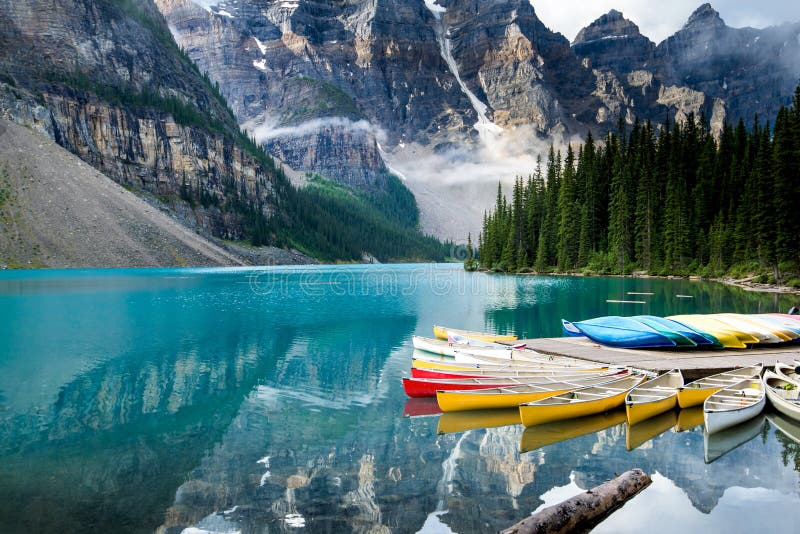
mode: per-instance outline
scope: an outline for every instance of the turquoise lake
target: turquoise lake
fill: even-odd
[[[550,505],[637,466],[652,475],[654,482],[593,532],[800,532],[800,428],[770,412],[720,439],[706,439],[694,413],[673,414],[632,430],[616,415],[539,434],[507,422],[508,413],[484,414],[484,420],[434,415],[436,403],[406,399],[400,377],[409,376],[412,334],[432,337],[432,324],[534,337],[561,336],[560,318],[578,320],[601,315],[668,314],[703,312],[784,312],[796,302],[785,296],[747,292],[719,284],[684,280],[510,276],[465,273],[459,265],[319,266],[253,269],[169,269],[0,272],[0,533],[59,532],[261,533],[266,532],[489,532],[508,527],[544,504]],[[606,300],[631,300],[630,291],[646,304],[613,304]]]

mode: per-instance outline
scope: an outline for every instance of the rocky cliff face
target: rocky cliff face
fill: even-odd
[[[557,140],[592,130],[597,136],[615,128],[619,119],[631,124],[636,118],[661,122],[668,116],[680,120],[703,113],[717,131],[725,120],[752,119],[754,113],[770,118],[789,99],[800,72],[796,24],[761,30],[729,28],[709,5],[700,6],[681,31],[657,46],[619,12],[613,10],[582,30],[573,43],[548,29],[528,0],[354,0],[332,3],[309,0],[249,0],[227,1],[156,0],[178,42],[203,71],[219,84],[238,118],[274,154],[295,169],[319,173],[359,187],[380,188],[385,159],[405,173],[425,212],[425,195],[462,171],[452,160],[475,166],[497,165],[500,172],[515,172],[506,160],[517,160],[540,139]],[[444,176],[417,162],[440,155],[444,158],[432,167],[453,169],[453,176]],[[434,194],[439,197],[463,196],[462,203],[482,202],[450,187]],[[503,153],[506,161],[491,160]]]
[[[221,100],[174,44],[162,17],[151,2],[121,2],[78,0],[58,0],[57,4],[35,0],[3,1],[0,6],[4,23],[0,29],[0,70],[6,83],[0,83],[0,114],[41,131],[114,180],[168,198],[187,192],[223,203],[234,192],[258,205],[266,217],[275,214],[278,194],[275,173],[242,149],[237,124]],[[240,215],[213,208],[198,214],[195,225],[214,235],[227,238],[242,238],[244,221]]]
[[[187,0],[157,0],[157,4],[166,17],[176,39],[198,65],[218,83],[240,121],[286,163],[297,170],[316,172],[351,185],[380,188],[386,170],[378,150],[379,137],[392,145],[423,132],[464,131],[469,105],[441,59],[432,27],[424,23],[433,18],[422,3],[357,1],[332,5],[320,2],[286,2],[255,0],[219,4],[206,10]]]

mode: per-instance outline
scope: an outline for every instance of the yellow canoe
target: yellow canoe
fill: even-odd
[[[670,410],[635,424],[626,424],[626,450],[630,451],[638,447],[657,436],[676,426],[678,415],[674,410]]]
[[[726,348],[747,348],[746,343],[758,343],[758,339],[744,333],[735,331],[728,325],[716,319],[701,315],[674,315],[666,318],[681,323],[702,333],[706,333],[713,336]]]
[[[492,428],[520,424],[519,410],[515,407],[513,408],[457,412],[447,412],[442,414],[439,418],[437,429],[437,434],[444,434],[476,429]]]
[[[581,436],[601,431],[624,422],[626,418],[625,410],[621,408],[613,411],[567,420],[562,420],[526,428],[522,435],[520,445],[520,452],[529,452],[545,446]]]
[[[675,408],[677,404],[677,388],[684,385],[683,375],[679,369],[674,369],[632,389],[625,398],[626,411],[629,424],[634,425],[640,422]]]
[[[708,397],[720,390],[752,376],[760,374],[763,368],[762,363],[758,365],[736,369],[712,375],[686,384],[682,387],[678,388],[677,395],[678,405],[682,408],[687,408],[703,404]]]
[[[448,340],[449,336],[448,331],[474,340],[492,343],[492,342],[513,341],[518,339],[516,335],[501,335],[456,329],[435,325],[434,324],[433,329],[435,337],[442,340]]]
[[[615,381],[618,378],[614,375],[591,375],[584,378],[577,378],[566,381],[561,380],[557,377],[553,377],[550,382],[538,381],[534,384],[473,390],[436,391],[437,399],[440,409],[444,412],[471,410],[478,410],[516,407],[523,403],[539,400],[551,396],[590,386],[599,385]]]
[[[645,375],[631,375],[603,384],[583,388],[551,396],[537,401],[521,404],[519,408],[522,423],[527,427],[559,420],[585,416],[608,411],[623,405],[628,391],[645,380]]]

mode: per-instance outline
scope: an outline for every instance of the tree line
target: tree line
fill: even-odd
[[[582,146],[567,146],[565,155],[551,147],[545,166],[540,162],[528,178],[517,177],[509,200],[499,185],[494,210],[484,215],[476,262],[468,257],[467,267],[504,271],[630,273],[719,275],[755,272],[772,282],[798,272],[800,257],[800,85],[790,106],[781,108],[773,124],[760,124],[757,116],[749,131],[742,120],[734,127],[725,123],[717,139],[709,130],[705,117],[690,115],[686,121],[658,125],[637,122],[629,127],[620,122],[617,131],[609,132],[601,142],[595,142],[590,132]],[[800,278],[791,281],[800,286]]]

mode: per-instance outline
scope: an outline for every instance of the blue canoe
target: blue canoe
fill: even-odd
[[[698,346],[718,347],[722,349],[722,344],[712,336],[695,330],[679,322],[661,317],[649,315],[635,316],[634,318],[640,317],[655,322],[684,336],[692,341]]]
[[[631,318],[615,316],[609,316],[571,323],[567,321],[562,321],[565,328],[571,328],[570,325],[580,331],[588,338],[600,344],[614,347],[627,348],[653,348],[674,347],[677,343],[652,328]]]
[[[578,337],[584,337],[584,334],[576,327],[571,322],[561,319],[563,332],[565,336]],[[797,323],[800,324],[800,322]]]

